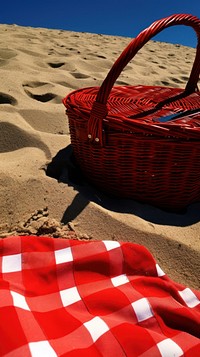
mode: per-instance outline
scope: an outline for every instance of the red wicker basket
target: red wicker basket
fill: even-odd
[[[128,45],[114,64],[100,87],[93,87],[77,90],[71,93],[63,100],[69,120],[72,147],[78,164],[89,181],[105,192],[123,198],[129,198],[149,203],[169,210],[181,210],[189,204],[200,200],[200,93],[197,86],[200,72],[200,20],[192,15],[178,14],[154,22],[151,26],[143,31]],[[191,26],[196,32],[198,40],[196,55],[189,79],[185,89],[154,86],[113,86],[116,80],[124,68],[148,40],[164,29],[174,25],[184,25]]]

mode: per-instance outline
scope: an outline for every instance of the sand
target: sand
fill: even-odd
[[[69,175],[70,139],[68,124],[64,106],[60,100],[73,90],[89,86],[100,85],[113,63],[121,52],[130,41],[128,38],[27,27],[12,25],[0,25],[0,74],[1,78],[0,101],[0,237],[23,234],[46,235],[57,237],[66,237],[76,239],[106,239],[135,242],[146,246],[154,256],[164,271],[175,281],[194,288],[200,288],[200,203],[191,205],[184,214],[168,213],[152,206],[128,200],[110,199],[86,183],[78,174],[72,180]],[[184,88],[193,62],[195,50],[185,46],[150,41],[126,68],[118,80],[116,84],[127,84],[160,85]],[[56,166],[52,164],[59,155],[61,159]]]

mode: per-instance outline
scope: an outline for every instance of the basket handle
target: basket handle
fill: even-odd
[[[116,80],[124,68],[142,47],[153,37],[159,33],[164,29],[176,25],[182,25],[191,26],[195,31],[197,35],[197,41],[196,54],[189,79],[185,88],[185,92],[189,94],[196,91],[200,72],[200,19],[194,16],[186,14],[176,14],[156,21],[143,31],[134,39],[130,43],[121,54],[112,67],[104,80],[97,94],[96,100],[93,104],[89,120],[88,121],[88,138],[92,141],[96,141],[102,145],[102,129],[103,120],[106,116],[108,111],[107,108],[107,102],[109,95]]]

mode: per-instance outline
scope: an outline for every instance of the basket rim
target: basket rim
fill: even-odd
[[[190,139],[200,140],[200,113],[192,116],[188,115],[183,118],[166,122],[159,122],[158,118],[165,118],[169,115],[180,112],[183,108],[189,110],[200,109],[200,92],[196,92],[191,94],[182,100],[182,108],[180,108],[180,99],[177,100],[178,105],[176,108],[176,100],[172,105],[167,104],[162,107],[156,107],[156,103],[155,98],[150,98],[149,93],[153,95],[158,95],[163,92],[166,98],[172,92],[173,97],[180,96],[185,93],[183,89],[170,87],[158,86],[147,86],[141,85],[131,86],[114,86],[108,100],[108,111],[103,120],[102,124],[105,130],[108,128],[117,130],[142,132],[145,134],[152,134],[160,136],[171,136]],[[63,100],[68,115],[73,112],[76,112],[78,120],[88,121],[92,110],[99,87],[88,87],[76,90],[67,95]],[[133,107],[137,101],[136,112],[136,116],[133,115]],[[135,92],[139,96],[129,95],[130,91]],[[189,106],[185,105],[188,100]],[[142,96],[139,90],[143,91]],[[125,108],[123,112],[122,107]]]

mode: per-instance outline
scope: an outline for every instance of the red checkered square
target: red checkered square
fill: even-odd
[[[150,349],[150,348],[155,347],[155,342],[153,338],[151,333],[146,329],[138,325],[136,325],[124,322],[120,325],[119,325],[112,329],[112,331],[115,337],[123,347],[126,356],[139,356]],[[152,356],[154,356],[153,353]]]
[[[122,308],[127,306],[130,305],[130,302],[126,295],[118,289],[113,288],[110,288],[102,290],[95,292],[97,293],[90,294],[88,293],[87,297],[84,298],[84,302],[87,307],[87,308],[92,315],[103,316],[108,314],[112,311],[113,312],[121,310]]]
[[[16,309],[11,305],[6,307],[2,307],[0,303],[0,336],[1,340],[0,347],[0,356],[4,356],[9,353],[16,350],[18,348],[22,347],[27,344],[27,338],[22,326],[19,321]]]
[[[57,307],[57,309],[43,313],[44,312],[34,312],[34,318],[45,333],[45,337],[49,340],[62,338],[62,337],[70,334],[82,326],[82,322],[78,319],[78,315],[76,319],[72,314],[70,310],[62,308],[58,309]],[[77,305],[76,308],[81,313],[81,309],[80,305]]]

